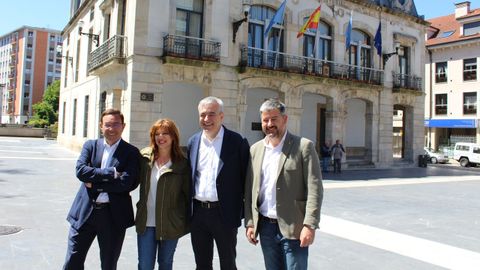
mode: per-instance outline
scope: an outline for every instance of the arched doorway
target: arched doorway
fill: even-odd
[[[331,141],[333,139],[328,136],[327,127],[330,131],[331,127],[331,123],[327,124],[328,120],[327,115],[327,110],[328,102],[327,98],[321,95],[312,93],[305,93],[302,98],[302,105],[303,111],[301,119],[301,129],[300,134],[301,136],[309,139],[314,142],[317,152],[319,152],[321,145],[327,140]]]
[[[359,163],[372,163],[372,138],[373,106],[372,102],[356,98],[346,100],[346,111],[344,145],[346,149],[346,154],[347,162],[352,164]]]

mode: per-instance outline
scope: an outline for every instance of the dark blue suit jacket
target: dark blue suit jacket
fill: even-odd
[[[85,142],[76,166],[76,176],[82,182],[79,190],[75,198],[67,218],[73,228],[78,229],[83,225],[90,215],[93,209],[93,204],[95,200],[100,192],[107,192],[110,200],[110,208],[115,224],[111,224],[122,228],[127,228],[134,225],[134,217],[131,197],[129,193],[137,187],[139,174],[139,163],[140,157],[139,150],[134,146],[122,140],[120,142],[110,161],[106,168],[101,169],[101,164],[104,148],[104,139],[98,139]],[[118,172],[123,172],[122,176],[116,179],[114,177],[114,166]],[[86,188],[85,183],[92,183],[92,188]]]
[[[248,141],[239,134],[229,130],[224,127],[224,134],[220,156],[219,172],[216,181],[217,194],[219,199],[222,219],[225,224],[229,228],[236,228],[240,226],[243,215],[243,205],[245,181],[248,166],[250,158],[249,146]],[[202,132],[198,132],[189,139],[187,153],[192,169],[192,192],[195,193],[195,186],[198,154]]]

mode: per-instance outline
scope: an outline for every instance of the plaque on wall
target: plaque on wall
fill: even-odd
[[[258,131],[262,131],[262,129],[261,122],[252,122],[251,125],[251,130]]]
[[[146,93],[142,92],[140,95],[140,100],[143,101],[154,101],[154,93]]]

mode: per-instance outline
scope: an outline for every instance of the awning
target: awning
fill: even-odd
[[[424,126],[426,127],[447,128],[475,128],[478,126],[477,119],[431,119],[429,120],[425,120],[424,122]]]

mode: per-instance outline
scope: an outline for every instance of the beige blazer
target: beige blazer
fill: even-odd
[[[318,155],[315,150],[314,145],[310,140],[296,136],[287,132],[280,160],[278,175],[276,185],[276,206],[278,222],[281,233],[288,239],[299,239],[301,230],[305,224],[313,228],[319,228],[320,213],[323,196],[323,189],[321,172]],[[258,235],[259,205],[258,201],[261,181],[261,175],[262,165],[265,149],[263,139],[251,146],[250,150],[252,158],[251,171],[251,177],[247,178],[245,194],[245,226],[254,226],[255,234]]]

